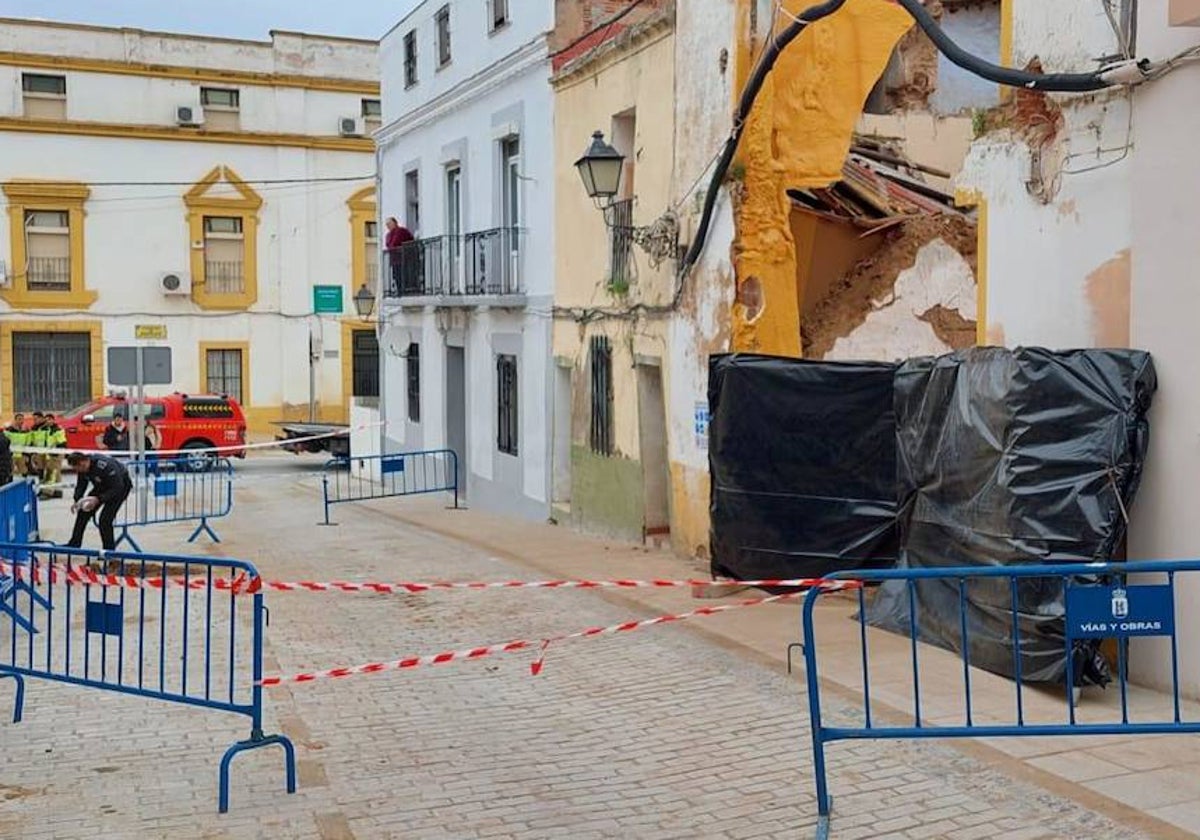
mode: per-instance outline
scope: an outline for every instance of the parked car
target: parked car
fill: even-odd
[[[217,395],[191,395],[175,393],[160,397],[147,397],[145,401],[149,421],[158,432],[160,451],[187,451],[180,458],[186,459],[191,470],[203,470],[213,456],[245,458],[246,420],[240,404],[232,397]],[[68,449],[102,449],[101,441],[105,430],[116,414],[130,419],[131,401],[125,396],[105,396],[55,418],[66,433]],[[220,453],[212,452],[219,447]]]

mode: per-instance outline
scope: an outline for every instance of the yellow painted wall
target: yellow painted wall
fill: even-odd
[[[800,303],[796,283],[797,254],[790,227],[790,204],[785,190],[826,185],[838,179],[866,98],[883,71],[897,42],[912,25],[912,19],[899,7],[884,0],[850,0],[838,13],[807,28],[782,54],[761,90],[743,135],[736,169],[742,176],[744,187],[737,214],[736,270],[740,291],[758,285],[761,307],[756,314],[739,302],[733,312],[733,349],[800,357]],[[745,65],[752,46],[748,37],[739,46],[739,67]],[[807,0],[786,0],[785,7],[795,14],[811,4]],[[787,19],[781,16],[779,27],[787,26]]]
[[[674,85],[674,39],[672,21],[664,17],[638,31],[627,46],[574,71],[569,64],[555,81],[556,219],[555,306],[578,308],[622,308],[639,302],[651,304],[668,303],[673,292],[673,262],[654,270],[642,250],[632,247],[633,282],[624,297],[609,292],[610,238],[603,213],[588,199],[573,163],[586,149],[593,132],[600,129],[611,143],[614,117],[636,110],[634,147],[634,225],[648,225],[670,207],[676,130],[670,100]],[[641,482],[638,391],[635,359],[640,356],[661,359],[665,391],[670,388],[665,319],[594,320],[586,325],[563,317],[555,321],[553,341],[554,356],[573,360],[572,424],[574,510],[583,526],[611,529],[613,533],[632,534],[641,529],[641,498],[633,499]],[[590,390],[587,356],[591,336],[608,335],[612,346],[614,455],[610,459],[589,455]],[[593,499],[605,497],[600,485],[625,493],[628,504],[599,505],[593,510],[584,509],[585,486]]]
[[[563,73],[556,82],[555,122],[556,176],[556,206],[555,305],[574,307],[619,307],[636,302],[668,302],[672,291],[672,264],[652,270],[644,253],[634,246],[635,281],[624,299],[607,292],[610,241],[603,214],[587,196],[573,163],[584,151],[594,131],[602,130],[610,141],[613,116],[637,109],[634,225],[649,224],[670,206],[674,134],[673,110],[664,105],[674,87],[674,37],[669,23],[648,32],[627,51],[607,61],[600,61],[575,74]],[[609,335],[613,344],[614,426],[616,450],[627,457],[638,458],[636,379],[632,368],[633,356],[644,352],[642,344],[654,348],[653,355],[665,354],[665,324],[660,320],[629,321],[599,320],[583,328],[572,320],[558,319],[554,331],[554,355],[575,360],[576,380],[580,382],[586,363],[588,339],[591,335]],[[587,416],[573,418],[575,444],[586,444]],[[575,398],[575,410],[587,412],[588,402]]]

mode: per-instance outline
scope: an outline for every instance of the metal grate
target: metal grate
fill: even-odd
[[[30,257],[28,260],[27,285],[30,290],[55,291],[70,291],[71,283],[71,266],[69,257]]]
[[[352,337],[352,397],[380,397],[380,365],[378,340],[373,330],[354,330]]]
[[[613,438],[612,419],[613,409],[612,352],[610,338],[603,336],[593,336],[590,342],[591,411],[590,444],[593,452],[607,456],[613,454]]]
[[[13,411],[64,411],[93,399],[91,375],[91,337],[89,333],[18,332],[12,334],[14,402]]]
[[[634,199],[613,202],[609,210],[611,227],[609,288],[626,290],[632,281],[633,209]]]
[[[419,423],[421,415],[420,408],[420,348],[418,343],[409,343],[406,362],[407,372],[407,390],[408,412],[409,422]]]
[[[205,283],[210,294],[239,294],[245,291],[243,264],[241,261],[205,261]]]
[[[229,396],[243,403],[242,368],[242,349],[208,349],[206,353],[206,388],[209,393]]]
[[[518,455],[518,431],[519,427],[518,394],[518,377],[517,358],[513,355],[497,355],[497,408],[498,414],[497,433],[497,445],[500,452],[514,456]]]

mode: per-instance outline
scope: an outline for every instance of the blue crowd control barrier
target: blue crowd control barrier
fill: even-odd
[[[458,474],[458,456],[453,450],[443,449],[330,461],[322,477],[324,509],[324,525],[331,525],[330,509],[333,504],[385,498],[446,492],[453,493],[454,507],[458,508],[459,493]]]
[[[20,479],[0,488],[0,542],[23,544],[35,542],[39,539],[38,528],[38,501],[36,485],[32,479]],[[14,603],[17,594],[24,592],[37,599],[41,599],[26,583],[0,571],[0,616],[5,616],[32,633],[34,628],[15,610]],[[45,609],[48,605],[44,603],[39,603]]]
[[[229,746],[221,759],[218,772],[219,811],[228,811],[230,761],[241,752],[276,745],[284,749],[287,792],[296,791],[295,750],[287,736],[264,734],[262,677],[265,607],[262,592],[247,593],[243,586],[259,575],[252,564],[236,560],[149,554],[129,554],[33,545],[0,544],[0,556],[16,568],[13,576],[27,584],[28,590],[15,596],[12,614],[0,614],[0,675],[18,680],[15,721],[20,721],[24,699],[24,678],[29,677],[249,716],[250,736]],[[128,579],[184,577],[194,586],[111,587],[81,583],[79,574],[89,562],[108,563],[108,572]]]
[[[179,522],[197,522],[196,526],[187,541],[192,544],[204,533],[217,544],[220,539],[210,523],[231,513],[233,505],[233,469],[229,459],[213,459],[204,460],[204,469],[195,470],[195,459],[153,459],[128,461],[126,465],[134,486],[114,525],[119,529],[118,546],[127,543],[139,553],[142,549],[130,533],[130,528]]]
[[[858,740],[1179,734],[1200,733],[1200,716],[1183,714],[1175,615],[1177,575],[1200,571],[1200,560],[931,569],[863,570],[832,574],[830,578],[896,587],[908,604],[905,663],[910,688],[899,704],[912,703],[898,723],[886,719],[872,693],[872,662],[866,590],[858,589],[858,612],[861,680],[850,712],[838,711],[836,725],[824,720],[818,658],[819,642],[813,613],[825,590],[810,589],[802,609],[802,629],[819,821],[817,838],[829,837],[832,803],[827,779],[826,746],[836,741]],[[995,691],[989,691],[986,714],[974,700],[971,684],[981,676],[972,658],[972,633],[980,633],[976,609],[1010,626],[1010,639],[997,651],[1002,660],[1011,657],[1012,686],[1011,713],[996,714]],[[922,648],[922,603],[937,604],[937,611],[923,619],[951,632],[955,658],[961,661],[961,697],[955,712],[948,713],[944,693],[931,715],[929,698],[922,707],[922,664],[935,650]],[[1062,618],[1039,616],[1039,665],[1045,665],[1045,637],[1062,640],[1062,709],[1031,711],[1029,691],[1058,693],[1056,687],[1033,683],[1023,675],[1022,661],[1031,655],[1030,617],[1018,605],[1033,602],[1064,604]],[[1128,642],[1137,637],[1158,637],[1161,654],[1170,656],[1171,693],[1166,704],[1149,699],[1135,706],[1131,701]],[[1075,682],[1079,643],[1101,639],[1116,640],[1116,691],[1107,702],[1081,704]],[[894,658],[888,686],[888,704],[894,711],[901,684],[895,680]],[[949,688],[959,697],[957,683]],[[957,613],[948,606],[957,600]]]

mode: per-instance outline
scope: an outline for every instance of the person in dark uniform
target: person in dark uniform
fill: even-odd
[[[13,478],[13,458],[11,449],[11,445],[6,435],[0,433],[0,486],[6,485],[12,482]]]
[[[67,456],[67,461],[77,475],[77,480],[71,512],[77,515],[73,532],[67,547],[81,548],[85,529],[94,514],[101,534],[102,547],[106,550],[113,550],[116,546],[114,524],[117,514],[132,490],[132,481],[124,465],[114,458],[106,455],[89,455],[75,451]],[[90,483],[91,495],[86,494]]]

